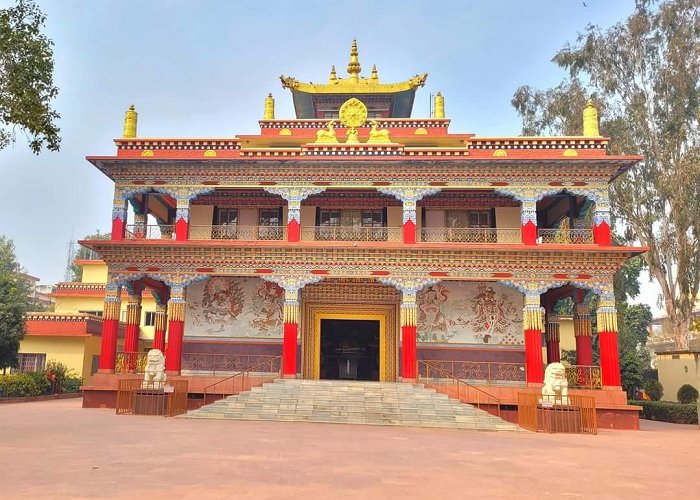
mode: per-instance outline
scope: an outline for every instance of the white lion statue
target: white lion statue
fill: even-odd
[[[160,389],[164,388],[167,378],[165,372],[165,356],[159,349],[151,349],[147,355],[147,360],[142,388],[153,389]]]
[[[549,364],[545,369],[544,380],[544,385],[541,392],[542,396],[541,402],[553,403],[567,405],[569,404],[568,393],[568,382],[566,376],[566,370],[564,365],[558,362]]]

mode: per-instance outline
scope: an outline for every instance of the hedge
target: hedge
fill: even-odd
[[[17,374],[1,375],[0,378],[0,397],[33,397],[43,394],[44,390],[37,382],[35,377],[27,373],[15,373]]]
[[[684,424],[698,424],[697,404],[684,404],[662,401],[629,401],[629,404],[643,407],[640,417],[644,419]]]

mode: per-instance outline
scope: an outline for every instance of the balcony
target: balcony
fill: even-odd
[[[189,227],[189,240],[215,240],[270,241],[279,241],[285,239],[285,227],[281,226],[251,226],[229,225],[195,225]]]
[[[538,243],[547,244],[594,244],[593,229],[576,228],[572,229],[556,228],[550,229],[538,229]]]
[[[363,241],[385,241],[398,242],[402,241],[402,228],[398,227],[372,227],[350,226],[312,226],[312,227],[301,227],[301,239],[304,241],[346,241],[350,242]]]
[[[125,233],[125,239],[172,239],[174,234],[174,225],[127,225]]]
[[[521,228],[463,228],[431,227],[431,228],[421,228],[421,242],[478,243],[509,243],[516,244],[521,243]]]

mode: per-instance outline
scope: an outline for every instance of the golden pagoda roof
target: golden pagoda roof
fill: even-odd
[[[389,94],[415,90],[425,84],[427,77],[427,73],[416,75],[406,81],[395,83],[380,83],[376,66],[374,66],[370,78],[360,77],[361,68],[356,40],[353,40],[349,62],[347,68],[348,78],[337,78],[334,65],[331,70],[328,82],[318,84],[301,82],[292,77],[284,76],[280,77],[283,87],[294,91],[312,94]]]

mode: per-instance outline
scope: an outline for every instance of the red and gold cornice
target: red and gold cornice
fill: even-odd
[[[303,272],[331,277],[348,277],[371,278],[379,276],[404,276],[464,280],[509,279],[589,280],[602,279],[609,280],[626,259],[644,252],[645,248],[556,245],[534,248],[522,245],[436,244],[421,244],[415,247],[392,243],[360,242],[354,244],[326,242],[320,243],[252,242],[200,242],[126,241],[118,242],[91,240],[81,243],[97,251],[109,265],[110,272],[143,273],[175,273],[213,275],[252,275],[282,272]]]

